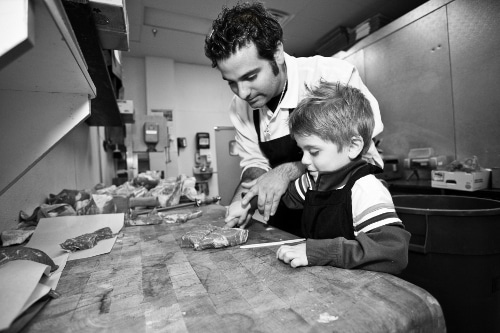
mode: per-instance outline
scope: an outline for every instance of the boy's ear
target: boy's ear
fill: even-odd
[[[278,65],[282,65],[284,62],[284,50],[282,42],[278,42],[277,45],[276,49],[274,53],[274,58],[276,62]]]
[[[364,143],[364,141],[361,136],[354,136],[351,138],[351,142],[349,146],[349,151],[348,155],[351,160],[353,160],[357,158],[361,153],[363,149]]]

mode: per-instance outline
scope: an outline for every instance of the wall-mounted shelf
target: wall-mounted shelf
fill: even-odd
[[[87,69],[87,65],[74,35],[69,21],[60,0],[9,0],[0,2],[0,108],[1,112],[0,131],[1,142],[0,151],[2,158],[0,165],[0,196],[44,156],[48,153],[53,146],[77,125],[90,115],[90,99],[96,96],[97,90]],[[15,34],[16,38],[8,37]]]

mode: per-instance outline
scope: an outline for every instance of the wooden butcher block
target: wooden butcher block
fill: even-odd
[[[294,269],[275,258],[278,246],[242,249],[237,246],[196,251],[192,248],[180,248],[180,238],[189,230],[203,223],[223,226],[224,207],[217,205],[203,206],[203,216],[180,224],[164,224],[123,228],[113,249],[109,254],[68,262],[57,287],[60,297],[50,301],[26,327],[25,332],[218,332],[445,332],[444,316],[436,299],[424,290],[392,275],[360,270],[348,270],[331,267],[303,267]],[[255,221],[250,227],[247,244],[267,242],[297,238],[290,234]]]

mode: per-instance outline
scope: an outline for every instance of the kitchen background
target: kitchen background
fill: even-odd
[[[122,143],[130,149],[144,151],[143,126],[145,121],[154,120],[160,124],[160,135],[156,149],[160,151],[170,143],[170,163],[165,165],[165,176],[192,175],[196,154],[195,136],[197,132],[208,132],[210,136],[210,155],[213,175],[208,181],[210,195],[217,195],[225,178],[218,170],[214,127],[231,125],[226,111],[232,94],[218,72],[207,63],[199,63],[194,54],[204,57],[200,50],[193,50],[184,61],[162,55],[147,55],[122,52],[121,67],[122,99],[133,101],[135,124],[125,124],[126,135],[120,135],[121,126],[90,125],[83,112],[63,112],[88,107],[88,95],[101,92],[90,84],[76,94],[82,106],[73,102],[34,97],[37,88],[12,86],[10,65],[0,62],[0,97],[2,148],[0,203],[0,231],[15,227],[20,210],[30,213],[52,193],[56,194],[63,189],[88,189],[100,182],[110,185],[117,176],[117,162],[113,157],[114,143]],[[411,148],[433,147],[437,155],[446,155],[450,160],[476,156],[483,167],[500,167],[500,143],[498,132],[500,121],[500,75],[500,24],[497,19],[500,13],[500,3],[495,0],[430,0],[351,45],[342,45],[340,52],[323,40],[321,52],[328,52],[356,64],[367,85],[379,101],[385,128],[379,139],[385,155],[397,156],[401,164]],[[140,38],[155,41],[150,48],[180,48],[183,44],[167,44],[162,35],[172,33],[165,28],[143,24],[140,37],[131,35],[138,16],[131,17],[129,12],[137,7],[137,2],[129,1],[128,6],[131,27],[130,44],[132,49]],[[31,68],[47,66],[47,62],[35,58],[33,66],[17,72],[22,81],[30,80],[21,75],[37,75]],[[141,4],[148,8],[161,5],[161,1],[143,0]],[[291,53],[292,48],[287,48],[286,28],[301,17],[297,14],[285,27],[285,48]],[[186,138],[187,148],[177,148],[177,137]],[[331,25],[326,36],[333,40],[339,36]],[[151,110],[168,110],[172,116],[171,120]],[[211,11],[218,12],[220,5],[203,2]],[[203,36],[196,33],[197,47],[203,47]],[[268,1],[287,10],[287,3]],[[45,76],[41,80],[51,81],[48,73],[41,71]],[[177,32],[189,39],[193,33]],[[154,24],[155,12],[149,9],[150,16]],[[104,149],[103,141],[112,143]],[[48,84],[42,81],[36,87]]]

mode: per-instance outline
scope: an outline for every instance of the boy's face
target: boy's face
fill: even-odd
[[[257,49],[253,42],[237,51],[227,59],[218,62],[217,67],[221,73],[224,80],[227,81],[230,88],[234,93],[249,104],[253,108],[261,108],[272,98],[281,93],[280,87],[282,86],[281,81],[285,79],[282,72],[275,74],[270,61],[259,57]],[[279,56],[279,49],[277,55]]]
[[[342,151],[338,152],[338,146],[330,141],[326,141],[315,135],[310,135],[306,136],[294,136],[298,146],[303,150],[303,156],[301,162],[306,166],[314,180],[317,180],[318,172],[330,172],[335,171],[345,166],[351,161],[349,157],[349,148],[345,146]]]

